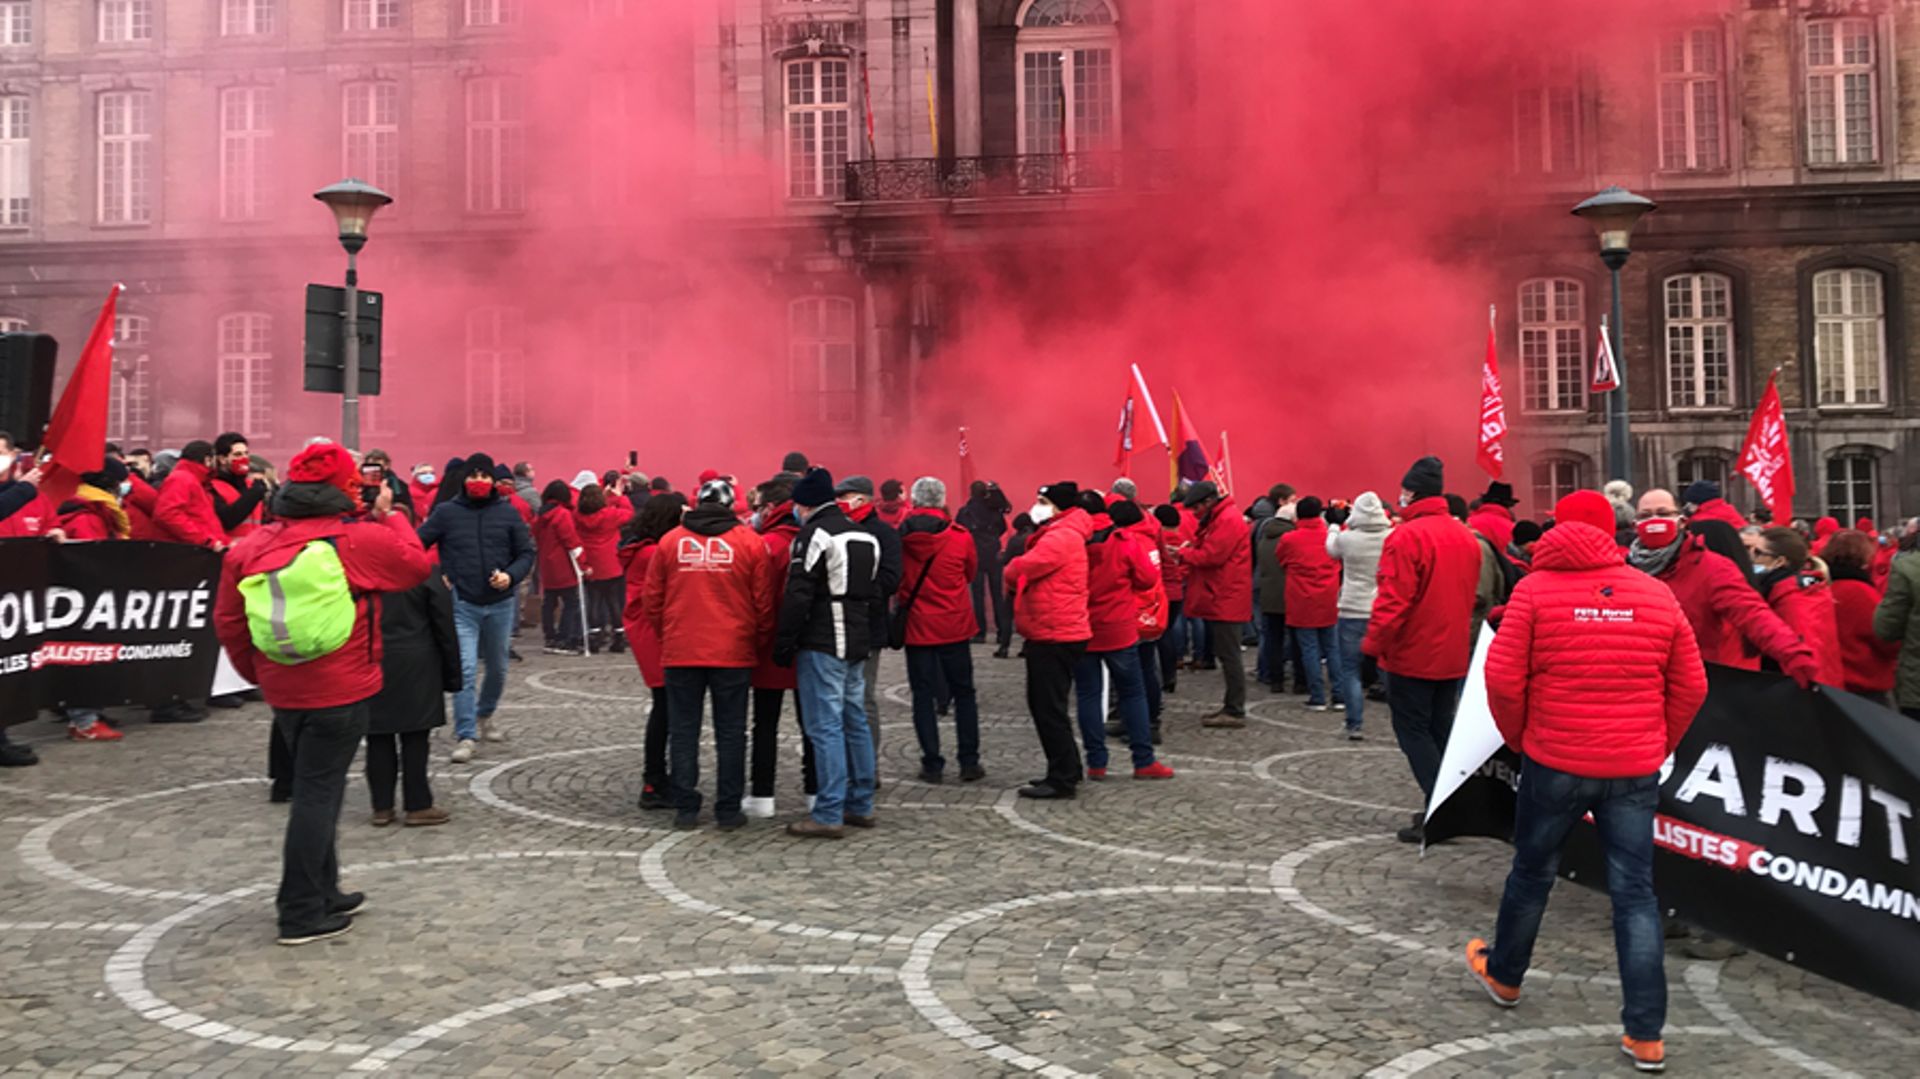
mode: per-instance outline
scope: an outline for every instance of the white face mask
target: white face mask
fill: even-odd
[[[0,454],[0,478],[5,478],[9,477],[15,460],[15,455],[11,454]]]
[[[124,481],[118,486],[117,491],[118,495],[123,498],[129,494],[132,488],[131,481]]]
[[[1403,490],[1398,500],[1398,505],[1403,508],[1409,506],[1414,500],[1413,495],[1409,492]]]
[[[1049,503],[1043,500],[1038,500],[1029,511],[1029,517],[1037,524],[1041,524],[1052,518],[1055,514],[1055,508]]]

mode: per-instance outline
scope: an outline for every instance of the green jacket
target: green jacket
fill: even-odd
[[[1895,693],[1897,704],[1904,709],[1920,709],[1920,553],[1909,552],[1899,555],[1892,564],[1886,595],[1876,610],[1874,621],[1874,633],[1883,640],[1904,642],[1898,663]]]

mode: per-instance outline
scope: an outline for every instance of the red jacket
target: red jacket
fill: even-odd
[[[1327,553],[1328,526],[1323,517],[1298,521],[1296,527],[1282,536],[1276,548],[1277,561],[1285,573],[1286,625],[1299,628],[1327,628],[1337,623],[1342,563]]]
[[[1416,501],[1403,510],[1403,524],[1391,530],[1382,548],[1376,579],[1377,595],[1362,650],[1393,675],[1428,680],[1450,680],[1464,677],[1471,665],[1473,618],[1482,562],[1481,544],[1470,529],[1450,516],[1445,498],[1433,497]]]
[[[404,514],[391,514],[379,521],[332,516],[286,519],[262,526],[235,544],[225,557],[214,616],[216,632],[239,675],[258,686],[270,706],[280,709],[317,709],[337,707],[369,699],[383,689],[378,593],[407,591],[425,581],[432,563]],[[337,536],[336,546],[350,585],[360,601],[351,637],[340,649],[304,664],[289,666],[262,659],[253,646],[239,583],[244,577],[285,567],[310,540]]]
[[[1028,537],[1024,553],[1010,562],[1005,569],[1006,586],[1013,592],[1016,629],[1025,640],[1051,643],[1087,641],[1093,637],[1088,608],[1088,561],[1084,547],[1091,532],[1091,518],[1084,511],[1074,507],[1049,520]]]
[[[1713,499],[1697,507],[1690,517],[1692,521],[1709,520],[1723,521],[1737,530],[1747,528],[1748,522],[1726,499]]]
[[[229,539],[216,514],[208,484],[210,479],[208,470],[197,462],[183,459],[177,462],[162,484],[153,515],[153,525],[162,540],[201,546],[214,546],[226,543]]]
[[[59,524],[56,509],[51,502],[35,490],[32,496],[22,507],[0,520],[0,538],[24,538],[41,536]]]
[[[77,495],[59,507],[57,523],[70,541],[100,541],[131,538],[118,533],[121,527],[108,503],[94,499],[81,498]]]
[[[1490,709],[1507,745],[1542,765],[1588,778],[1610,779],[1654,775],[1685,734],[1707,694],[1706,674],[1695,639],[1673,594],[1647,575],[1621,564],[1613,537],[1587,524],[1570,521],[1550,530],[1535,547],[1534,571],[1516,585],[1490,648],[1485,673]]]
[[[437,476],[434,485],[424,485],[416,480],[409,480],[408,490],[415,508],[414,512],[419,521],[423,522],[432,511],[441,480]]]
[[[649,564],[660,547],[654,542],[623,546],[618,553],[626,574],[626,598],[623,616],[626,638],[647,686],[657,692],[665,687],[664,668],[661,661],[661,643],[657,632],[644,615],[643,598]]]
[[[734,519],[730,508],[703,504],[685,514],[682,524],[662,539],[659,552],[649,561],[642,611],[662,641],[662,664],[667,668],[753,668],[763,639],[771,633],[775,605],[766,545],[760,536]]]
[[[1484,504],[1469,516],[1467,523],[1470,528],[1495,543],[1497,551],[1505,552],[1512,542],[1515,521],[1511,510],[1503,505]]]
[[[878,501],[872,503],[874,515],[878,517],[890,526],[898,530],[908,515],[910,510],[909,503],[904,500],[894,502]]]
[[[580,545],[585,549],[581,561],[590,581],[604,581],[617,579],[621,574],[618,552],[620,530],[631,516],[610,505],[593,514],[574,513],[574,523]]]
[[[970,530],[952,522],[945,510],[919,507],[905,514],[900,527],[904,566],[897,600],[904,605],[924,572],[926,577],[907,615],[906,646],[937,646],[969,641],[980,631],[971,602],[970,586],[978,571],[978,548]]]
[[[1896,685],[1896,669],[1901,647],[1900,643],[1883,641],[1876,635],[1873,627],[1875,612],[1883,597],[1882,592],[1866,580],[1836,575],[1831,585],[1836,611],[1836,623],[1845,676],[1843,688],[1855,693],[1886,693]]]
[[[1836,602],[1831,589],[1824,577],[1813,572],[1787,575],[1771,584],[1767,597],[1770,606],[1812,651],[1818,666],[1817,680],[1822,684],[1845,688],[1846,672],[1837,626]]]
[[[784,502],[767,508],[762,518],[766,523],[761,532],[769,558],[770,591],[776,609],[784,595],[790,566],[792,541],[800,529],[793,519],[791,502]],[[774,690],[797,690],[797,666],[780,667],[772,661],[773,635],[768,633],[761,641],[751,681],[752,688]]]
[[[1898,547],[1890,543],[1883,543],[1878,547],[1871,566],[1871,583],[1876,590],[1884,593],[1889,585],[1892,564],[1898,553]]]
[[[1137,646],[1140,640],[1138,593],[1158,583],[1158,574],[1146,549],[1131,532],[1111,526],[1110,518],[1100,515],[1090,518],[1096,531],[1086,550],[1089,565],[1088,592],[1089,620],[1092,637],[1088,647],[1090,653],[1114,652]]]
[[[158,501],[158,491],[139,474],[129,471],[130,490],[122,500],[122,507],[128,514],[131,532],[130,538],[136,540],[158,540],[162,538],[157,532],[153,523],[153,517]]]
[[[524,522],[531,528],[535,518],[535,512],[524,499],[511,489],[511,485],[506,485],[500,493],[519,514]]]
[[[1154,527],[1158,528],[1161,556],[1160,562],[1162,578],[1170,602],[1184,602],[1187,569],[1180,560],[1172,555],[1173,551],[1191,538],[1181,529],[1160,528],[1156,521]]]
[[[580,583],[569,552],[582,547],[573,509],[556,502],[544,503],[532,527],[532,534],[539,562],[540,581],[543,592],[563,591],[574,588]]]
[[[1191,545],[1181,555],[1187,570],[1184,615],[1200,620],[1244,623],[1252,619],[1252,551],[1249,526],[1229,496],[1221,500],[1206,519],[1199,524]]]
[[[1749,579],[1733,561],[1707,548],[1702,537],[1690,536],[1683,541],[1686,545],[1660,579],[1673,591],[1694,630],[1703,661],[1757,671],[1761,653],[1774,660],[1783,670],[1809,680],[1820,677],[1812,650],[1799,639],[1799,635],[1773,612]]]

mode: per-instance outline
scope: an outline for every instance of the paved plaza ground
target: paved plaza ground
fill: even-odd
[[[42,765],[0,774],[0,1071],[68,1075],[814,1075],[1620,1075],[1618,995],[1605,900],[1572,885],[1557,890],[1522,1006],[1498,1012],[1465,977],[1460,946],[1490,929],[1509,850],[1495,841],[1463,840],[1421,856],[1389,835],[1419,799],[1377,704],[1357,746],[1339,736],[1340,719],[1259,691],[1247,730],[1203,731],[1197,719],[1218,702],[1217,675],[1189,674],[1168,706],[1169,782],[1088,782],[1075,802],[1018,802],[1012,789],[1043,769],[1024,705],[1021,665],[978,651],[987,781],[922,785],[898,654],[885,660],[878,829],[837,842],[790,840],[780,828],[801,809],[797,737],[787,719],[778,817],[734,833],[669,831],[667,817],[636,810],[644,688],[628,657],[533,657],[515,667],[502,716],[512,736],[463,766],[446,763],[446,730],[435,741],[434,790],[455,821],[441,828],[372,828],[357,764],[341,826],[343,884],[370,896],[352,934],[307,948],[276,948],[272,902],[285,809],[269,804],[264,780],[268,711],[259,704],[192,726],[155,727],[131,718],[119,745],[69,744],[44,720],[13,729],[42,752]],[[1693,1076],[1920,1074],[1920,1016],[1767,958],[1696,963],[1672,952],[1669,1071]]]

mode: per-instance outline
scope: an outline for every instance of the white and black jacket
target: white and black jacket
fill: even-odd
[[[781,662],[803,650],[822,652],[850,662],[861,662],[879,644],[872,639],[871,607],[878,596],[879,541],[832,503],[815,513],[793,540],[787,582],[778,617],[773,654]]]

